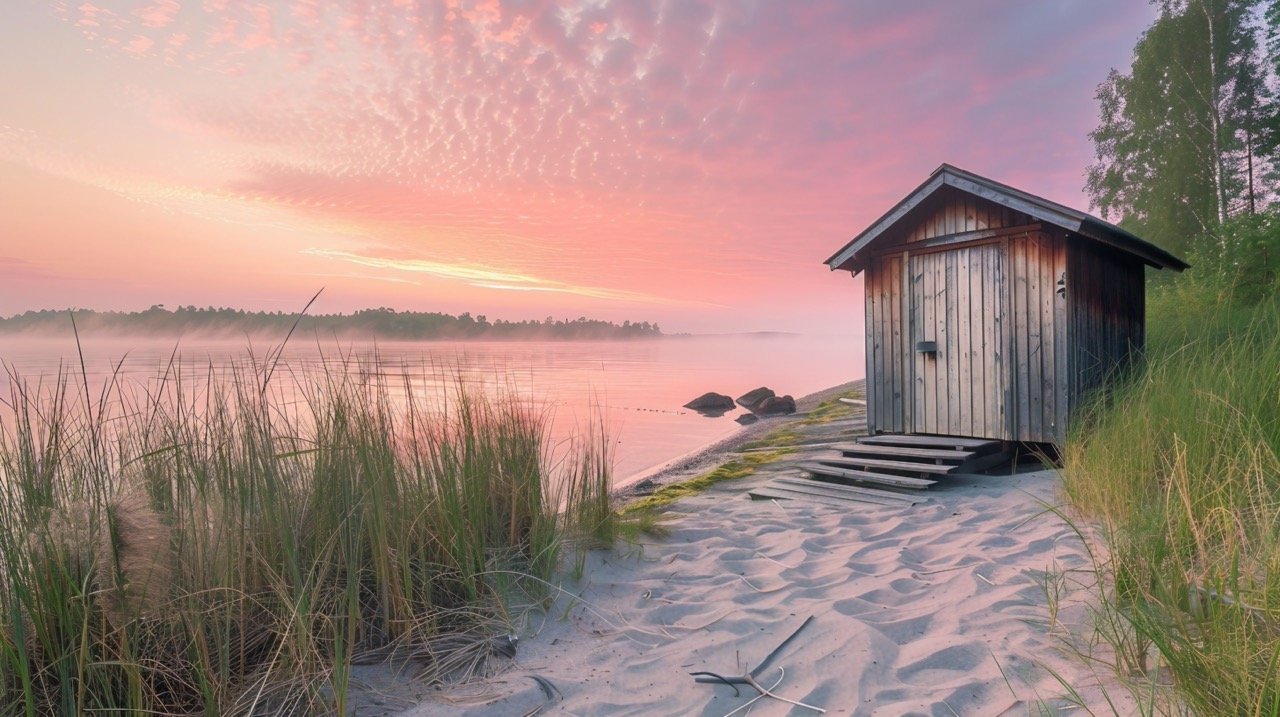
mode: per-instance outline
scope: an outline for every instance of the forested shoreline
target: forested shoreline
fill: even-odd
[[[81,333],[123,335],[148,334],[174,336],[190,334],[233,337],[262,333],[283,337],[297,324],[295,332],[332,336],[402,340],[608,340],[660,337],[662,333],[657,323],[624,321],[620,324],[589,318],[508,321],[501,319],[491,321],[484,315],[473,316],[467,311],[458,316],[436,312],[397,311],[389,308],[366,309],[347,314],[300,315],[286,312],[247,311],[240,309],[185,306],[171,310],[157,304],[140,312],[95,311],[83,309],[29,311],[9,317],[0,317],[0,334],[67,334],[74,328]]]

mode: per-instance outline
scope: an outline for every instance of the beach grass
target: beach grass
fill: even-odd
[[[864,409],[848,403],[840,399],[850,399],[861,400],[865,398],[864,388],[854,388],[843,392],[832,398],[821,402],[804,416],[802,423],[806,425],[824,424],[843,419],[852,418]]]
[[[1247,303],[1204,282],[1188,282],[1163,289],[1152,297],[1147,367],[1107,396],[1098,397],[1074,429],[1064,452],[1065,488],[1076,509],[1100,524],[1107,543],[1101,566],[1109,584],[1099,608],[1100,635],[1112,644],[1120,671],[1147,681],[1139,691],[1151,713],[1156,702],[1152,685],[1171,684],[1177,689],[1168,712],[1207,715],[1280,715],[1280,483],[1280,296]]]
[[[555,455],[548,438],[549,413],[513,396],[487,397],[458,383],[444,402],[425,399],[392,378],[339,363],[296,373],[289,366],[268,359],[224,374],[193,378],[166,371],[142,390],[121,390],[113,377],[94,389],[82,370],[32,382],[11,374],[0,429],[0,714],[279,714],[344,713],[351,692],[353,664],[391,661],[429,681],[449,682],[484,664],[495,635],[509,630],[508,605],[513,583],[495,576],[525,574],[545,579],[556,569],[566,544],[611,540],[608,441],[598,429],[563,455]]]

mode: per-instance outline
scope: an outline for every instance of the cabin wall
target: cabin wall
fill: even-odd
[[[905,223],[898,241],[868,259],[865,265],[868,426],[871,432],[933,433],[1064,444],[1071,414],[1086,394],[1132,362],[1142,347],[1145,309],[1143,264],[1134,257],[1091,240],[1075,237],[978,198],[942,197],[912,222]],[[982,234],[930,242],[915,249],[908,242],[976,231]],[[919,341],[935,341],[936,353],[917,351]]]
[[[1010,427],[1012,439],[1021,441],[1060,443],[1065,438],[1071,380],[1069,371],[1066,284],[1068,253],[1065,237],[1058,233],[1036,231],[1012,238],[1009,243],[1010,280],[1008,307],[1012,339]]]
[[[1140,356],[1144,341],[1145,299],[1144,265],[1135,258],[1100,244],[1080,241],[1073,243],[1069,259],[1067,288],[1071,347],[1068,358],[1071,371],[1070,401],[1072,410],[1092,391],[1129,366]]]
[[[904,346],[904,340],[907,322],[902,313],[903,279],[903,257],[899,254],[879,258],[868,267],[864,276],[866,317],[867,407],[869,432],[874,433],[881,432],[905,432],[904,400],[910,380],[907,374],[909,368]]]

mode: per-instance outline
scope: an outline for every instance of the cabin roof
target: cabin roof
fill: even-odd
[[[864,252],[899,223],[913,218],[913,210],[921,206],[930,197],[948,187],[1029,215],[1039,221],[1057,226],[1072,234],[1097,241],[1137,257],[1147,265],[1160,269],[1184,270],[1190,266],[1174,255],[1113,224],[1088,214],[944,163],[935,170],[922,184],[849,242],[825,262],[832,270],[861,271]]]

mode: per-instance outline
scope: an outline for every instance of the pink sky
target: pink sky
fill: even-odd
[[[486,314],[491,318],[591,317],[659,321],[667,331],[838,330],[861,314],[860,293],[847,274],[831,273],[820,262],[945,161],[1079,208],[1096,112],[1092,91],[1111,66],[1128,66],[1132,45],[1156,12],[1145,0],[886,2],[554,0],[383,0],[252,2],[233,0],[5,0],[0,12],[0,315],[40,308],[142,309],[154,304],[294,310],[323,285],[319,312],[374,307]]]

